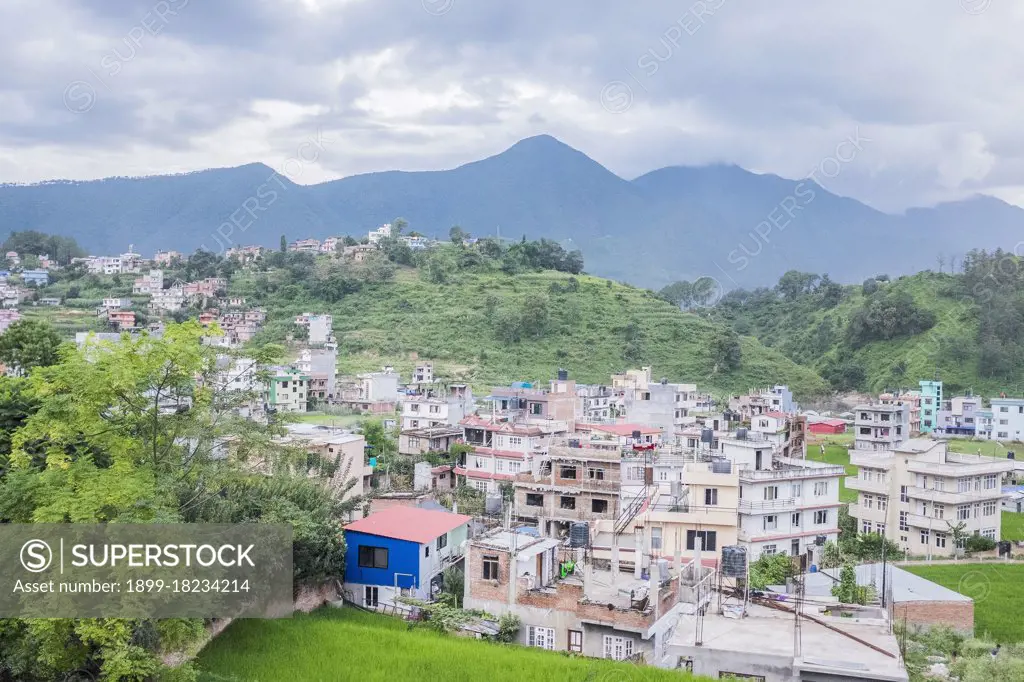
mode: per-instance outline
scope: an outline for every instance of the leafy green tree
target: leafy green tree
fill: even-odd
[[[767,555],[767,553],[749,565],[750,586],[755,589],[763,589],[770,585],[776,585],[785,584],[786,579],[792,577],[796,574],[796,568],[791,558],[784,554]]]
[[[287,253],[287,241],[286,237],[283,233],[280,237],[279,248],[280,253]]]
[[[61,338],[55,328],[47,322],[40,320],[24,319],[13,323],[0,336],[0,362],[24,374],[36,367],[43,367],[55,364],[59,359],[59,348],[62,342]]]
[[[866,588],[859,586],[856,581],[856,573],[853,564],[847,562],[840,570],[839,583],[832,586],[831,591],[832,595],[837,598],[840,603],[845,604],[865,604],[867,600],[867,592]]]
[[[465,232],[460,226],[453,226],[449,231],[449,238],[452,243],[459,246],[463,245],[466,240],[470,238],[469,233]]]

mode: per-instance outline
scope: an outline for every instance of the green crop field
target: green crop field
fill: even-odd
[[[1024,513],[1020,513],[1001,511],[1001,537],[1004,540],[1019,541],[1024,541]]]
[[[444,680],[452,682],[486,679],[493,681],[640,680],[688,681],[695,678],[681,672],[587,658],[574,658],[533,648],[504,645],[439,634],[422,628],[410,629],[404,621],[348,608],[342,609],[325,608],[313,613],[280,620],[238,620],[201,652],[198,658],[199,682],[319,682],[347,680],[399,682],[406,680]]]
[[[1024,610],[1024,563],[997,563],[993,562],[932,565],[905,565],[901,567],[908,571],[973,598],[975,602],[975,635],[999,642],[1024,642],[1024,620],[1019,616]]]
[[[949,451],[954,452],[972,454],[979,454],[1001,458],[1005,458],[1008,451],[1016,451],[1020,457],[1024,457],[1024,444],[1018,442],[971,439],[948,439],[947,442]]]

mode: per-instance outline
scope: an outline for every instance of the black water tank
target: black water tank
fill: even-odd
[[[747,555],[746,548],[739,546],[724,546],[722,549],[722,555],[721,572],[724,577],[742,577],[746,576]]]
[[[704,443],[712,443],[714,439],[714,430],[707,428],[701,430],[701,441]]]
[[[584,547],[589,545],[590,536],[589,535],[589,524],[586,522],[573,522],[570,527],[570,533],[569,535],[571,547]]]
[[[1008,452],[1007,453],[1007,459],[1011,460],[1015,460],[1015,453],[1014,451],[1010,451]]]
[[[557,380],[564,381],[568,379],[568,371],[564,369],[558,369],[557,374]]]

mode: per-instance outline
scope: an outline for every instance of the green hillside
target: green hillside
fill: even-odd
[[[839,390],[879,390],[917,386],[919,379],[941,378],[950,392],[971,389],[978,394],[1018,394],[1024,391],[1024,365],[1020,363],[1019,330],[1024,323],[1016,282],[985,283],[985,275],[969,262],[967,274],[942,274],[928,271],[892,280],[868,280],[868,294],[862,285],[841,287],[829,282],[825,290],[802,273],[788,273],[774,289],[730,293],[713,309],[713,317],[742,334],[748,334],[800,364],[815,370]]]
[[[519,380],[547,381],[561,367],[569,370],[572,377],[584,382],[609,382],[611,373],[651,364],[656,376],[693,382],[718,390],[739,390],[781,382],[788,383],[799,396],[823,393],[827,386],[820,377],[751,338],[738,337],[726,327],[681,311],[650,292],[590,276],[551,271],[519,273],[459,271],[442,283],[429,281],[424,270],[402,267],[388,281],[364,284],[332,303],[310,295],[309,289],[276,284],[286,271],[263,273],[237,272],[231,283],[231,292],[266,304],[269,319],[262,340],[280,340],[297,331],[293,317],[306,311],[333,314],[342,372],[374,370],[388,363],[406,374],[417,359],[434,361],[440,372],[481,385]]]

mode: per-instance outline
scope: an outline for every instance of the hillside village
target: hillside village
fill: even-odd
[[[86,349],[145,335],[160,338],[167,325],[191,317],[209,331],[202,342],[218,350],[216,388],[236,397],[234,410],[247,420],[284,427],[280,442],[335,462],[330,486],[352,507],[343,531],[348,551],[336,602],[408,618],[421,618],[449,592],[452,570],[464,577],[456,602],[468,612],[489,614],[461,625],[464,634],[493,637],[505,617],[519,624],[511,640],[525,646],[688,671],[715,678],[727,673],[753,679],[908,680],[907,649],[899,628],[950,628],[970,634],[975,626],[973,600],[895,566],[894,561],[1017,554],[1017,544],[1004,540],[1003,513],[1021,514],[1024,495],[1015,485],[1024,468],[1011,450],[1024,431],[1024,398],[944,395],[942,381],[921,380],[917,389],[883,393],[839,415],[803,409],[782,382],[726,396],[694,383],[670,382],[649,365],[624,369],[601,383],[576,382],[570,369],[555,368],[548,381],[522,380],[485,389],[437,372],[433,360],[415,357],[406,376],[390,366],[355,374],[341,374],[333,315],[314,308],[294,317],[287,340],[289,362],[265,364],[251,351],[268,311],[228,292],[227,277],[170,278],[184,258],[166,250],[148,259],[130,249],[119,256],[73,257],[63,267],[41,255],[38,268],[24,269],[19,253],[6,254],[3,328],[35,310],[66,307],[67,300],[46,294],[50,276],[71,269],[91,275],[129,277],[131,297],[108,296],[93,310],[99,331],[76,331],[75,343]],[[395,237],[385,224],[359,243],[350,238],[304,239],[285,244],[286,251],[362,263],[396,241],[417,252],[437,246],[417,235]],[[263,247],[236,247],[224,254],[244,269],[265,256]],[[963,452],[956,442],[995,444],[986,454]],[[843,462],[827,461],[826,444],[844,452]]]

